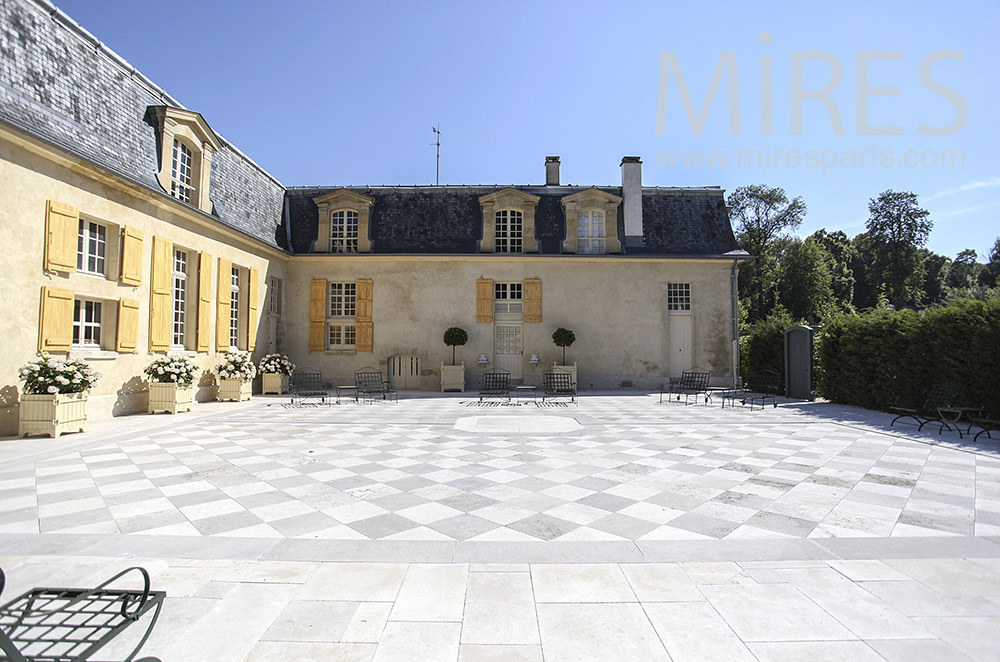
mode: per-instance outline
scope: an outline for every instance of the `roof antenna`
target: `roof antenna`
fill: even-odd
[[[436,176],[435,185],[439,185],[440,152],[440,137],[441,133],[440,128],[440,124],[438,123],[437,127],[432,127],[432,131],[436,134],[436,143],[432,143],[431,145],[436,145],[437,150],[436,159]]]

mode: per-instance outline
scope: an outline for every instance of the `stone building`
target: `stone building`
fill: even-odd
[[[545,159],[545,184],[525,186],[286,187],[217,133],[203,116],[186,108],[45,0],[11,0],[0,5],[0,224],[4,227],[1,335],[6,345],[0,361],[0,434],[16,433],[20,367],[40,352],[87,359],[103,376],[88,403],[92,419],[144,411],[146,394],[142,370],[156,354],[184,353],[204,368],[197,399],[214,399],[213,367],[223,351],[282,352],[299,365],[321,370],[330,383],[350,383],[354,369],[372,366],[385,370],[398,388],[435,390],[452,351],[441,341],[445,329],[456,325],[468,331],[469,343],[457,349],[470,387],[485,368],[502,367],[530,384],[562,357],[550,337],[558,326],[573,330],[577,339],[566,360],[577,364],[579,388],[654,387],[692,365],[711,370],[715,381],[731,381],[735,359],[736,270],[748,256],[736,246],[721,188],[643,188],[640,159],[626,156],[620,164],[621,186],[562,186],[558,156]]]

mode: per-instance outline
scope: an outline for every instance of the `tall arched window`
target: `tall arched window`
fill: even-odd
[[[330,253],[358,253],[359,224],[359,215],[357,211],[351,210],[338,210],[332,212],[330,230]]]
[[[605,254],[605,217],[603,211],[587,210],[577,212],[577,252],[581,254]]]
[[[521,253],[523,249],[523,213],[518,210],[500,210],[495,213],[495,234],[494,251],[498,253]]]
[[[191,203],[194,189],[192,184],[193,158],[191,150],[183,143],[175,138],[173,142],[173,151],[171,175],[171,195],[185,202]]]

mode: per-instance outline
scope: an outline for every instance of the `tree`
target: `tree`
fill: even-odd
[[[947,277],[947,286],[954,288],[970,288],[978,284],[979,280],[979,273],[984,267],[977,262],[978,255],[974,249],[965,249],[958,254],[952,262],[951,268]]]
[[[896,306],[921,303],[923,272],[918,251],[926,242],[933,224],[928,211],[919,207],[916,194],[909,192],[898,192],[887,189],[869,202],[869,218],[866,225],[869,237],[875,241],[875,263],[872,270],[877,274],[877,282],[884,287],[885,293]]]
[[[1000,237],[998,237],[993,246],[989,252],[987,262],[980,274],[980,283],[986,287],[1000,287]]]
[[[835,309],[832,281],[829,265],[830,259],[820,242],[810,239],[803,242],[795,238],[789,245],[780,260],[779,301],[793,317],[806,319],[811,323],[817,323]]]
[[[831,285],[834,301],[839,309],[850,312],[853,308],[855,280],[853,268],[853,261],[855,257],[855,250],[851,241],[843,231],[827,233],[825,229],[820,229],[807,239],[818,242],[826,251],[831,279]]]
[[[453,350],[453,358],[452,365],[455,365],[455,354],[456,346],[462,346],[466,344],[468,340],[468,336],[466,331],[459,327],[450,327],[445,332],[443,338],[444,343],[448,346],[451,346]]]
[[[571,330],[560,327],[553,333],[552,337],[553,341],[557,346],[562,348],[562,364],[565,365],[565,350],[575,342],[575,335]]]
[[[945,256],[937,254],[927,249],[923,248],[918,251],[924,268],[923,290],[924,294],[924,302],[927,306],[941,303],[946,300],[945,285],[951,264],[951,260]]]
[[[787,232],[795,229],[801,224],[806,212],[806,206],[800,197],[789,200],[784,189],[757,184],[737,188],[730,196],[728,202],[731,208],[731,215],[736,223],[736,235],[740,246],[756,258],[740,268],[740,287],[750,303],[749,318],[753,321],[763,318],[773,306],[776,295],[777,250],[776,244]]]

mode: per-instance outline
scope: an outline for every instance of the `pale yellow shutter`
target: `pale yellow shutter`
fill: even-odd
[[[526,279],[524,285],[524,322],[529,323],[540,323],[542,320],[542,283],[540,279],[533,278],[531,279]]]
[[[124,284],[136,286],[141,285],[142,275],[142,261],[143,233],[139,230],[125,226],[123,230],[121,273],[120,281]]]
[[[311,281],[310,290],[309,315],[309,351],[320,351],[325,350],[326,346],[327,287],[327,280],[315,279]]]
[[[356,332],[356,351],[373,352],[373,281],[369,279],[361,279],[356,282],[356,312],[355,316]]]
[[[139,316],[139,301],[127,299],[120,299],[118,309],[116,351],[123,353],[137,353],[137,343]]]
[[[69,290],[44,286],[41,289],[41,297],[39,331],[39,351],[46,352],[63,352],[71,350],[74,315],[74,292]]]
[[[171,337],[172,315],[172,296],[173,246],[172,242],[161,237],[154,235],[151,278],[150,312],[149,335],[149,351],[154,352],[165,351],[169,350]]]
[[[197,314],[197,352],[207,352],[210,348],[211,311],[210,303],[211,295],[211,276],[212,256],[205,252],[199,254],[199,294]]]
[[[79,224],[79,209],[50,200],[47,200],[44,269],[48,271],[75,272],[77,260]]]
[[[490,279],[478,279],[476,286],[476,323],[491,323],[493,320],[493,281]]]
[[[216,325],[216,349],[220,352],[227,352],[230,348],[231,287],[232,261],[225,259],[219,258],[218,271]]]
[[[258,306],[258,279],[259,273],[257,268],[250,268],[249,284],[248,291],[248,310],[247,341],[246,343],[247,351],[252,352],[255,348],[257,330]]]

